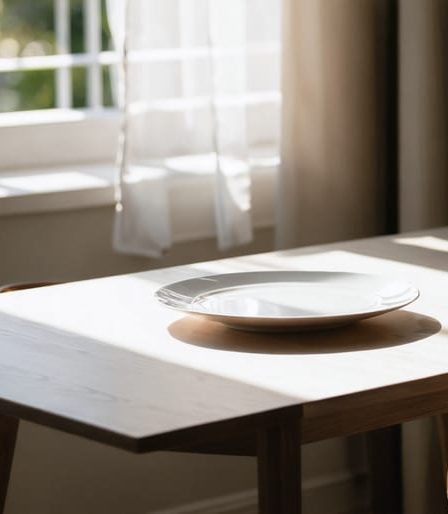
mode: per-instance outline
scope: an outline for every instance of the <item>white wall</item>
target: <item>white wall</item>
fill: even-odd
[[[221,497],[222,505],[234,506],[233,514],[256,512],[255,498],[256,470],[254,459],[243,458],[161,453],[138,456],[28,423],[21,423],[6,510],[6,514],[144,514],[209,498]],[[0,284],[19,281],[50,280],[69,281],[223,257],[216,251],[214,239],[180,244],[163,260],[157,261],[114,254],[110,247],[113,208],[99,208],[34,215],[0,217]],[[364,502],[362,470],[363,462],[362,440],[353,438],[345,441],[333,440],[304,448],[304,475],[306,480],[305,513],[347,513]],[[273,231],[265,229],[257,232],[254,244],[230,253],[250,253],[271,250]],[[218,502],[192,506],[188,512],[219,512]],[[235,497],[232,493],[248,491]],[[180,512],[178,507],[169,512]]]

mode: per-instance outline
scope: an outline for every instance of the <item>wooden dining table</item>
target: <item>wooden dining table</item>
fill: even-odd
[[[0,511],[4,507],[19,420],[25,420],[133,452],[144,453],[159,450],[257,456],[258,468],[259,509],[262,514],[296,514],[301,512],[301,446],[310,442],[365,432],[370,434],[374,513],[397,513],[401,511],[398,425],[406,421],[448,411],[448,229],[442,229],[260,254],[59,285],[0,295]],[[407,279],[420,289],[421,297],[408,307],[338,329],[297,333],[255,333],[234,330],[218,323],[185,315],[164,307],[153,298],[157,288],[177,280],[214,274],[255,270],[325,270],[375,273]]]

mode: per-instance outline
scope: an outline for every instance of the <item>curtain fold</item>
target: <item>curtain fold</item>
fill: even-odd
[[[382,51],[382,42],[377,39],[378,27],[386,3],[381,1],[340,0],[332,2],[323,0],[286,0],[284,9],[283,40],[283,90],[281,166],[277,199],[277,243],[282,248],[373,235],[382,231],[385,225],[385,216],[378,207],[384,200],[383,171],[381,167],[383,137],[381,126],[383,112],[381,105],[385,63],[378,58]]]
[[[278,92],[278,67],[271,64],[271,56],[263,48],[277,42],[279,31],[274,24],[281,7],[279,0],[163,0],[108,0],[108,14],[116,48],[123,48],[121,105],[124,115],[114,246],[120,252],[159,257],[172,245],[172,223],[170,216],[174,199],[170,193],[173,182],[204,174],[214,178],[214,213],[218,246],[223,249],[250,242],[252,238],[250,152],[263,138],[263,130],[253,122],[263,111],[263,101],[257,106],[256,94],[265,92],[264,87]],[[266,55],[266,67],[260,61],[260,56]],[[207,193],[198,186],[198,197]],[[264,23],[270,15],[272,24]]]
[[[444,0],[400,0],[400,11],[399,71],[400,75],[399,104],[400,135],[399,146],[400,168],[399,172],[400,190],[400,229],[404,231],[423,229],[448,224],[448,3]]]
[[[280,248],[374,235],[390,231],[391,210],[396,209],[399,215],[399,229],[405,231],[445,225],[448,221],[448,3],[443,0],[395,0],[391,2],[380,0],[338,0],[332,3],[321,0],[284,0],[283,55],[282,163],[277,196],[277,241]],[[397,24],[397,52],[387,33],[391,24]],[[398,156],[396,167],[392,153]],[[396,93],[396,104],[390,101]]]

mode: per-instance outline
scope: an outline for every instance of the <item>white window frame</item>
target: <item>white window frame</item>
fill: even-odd
[[[116,53],[111,51],[101,51],[101,0],[84,0],[83,4],[85,25],[85,53],[77,54],[70,54],[70,0],[54,0],[55,35],[57,55],[50,55],[0,59],[0,72],[11,72],[23,70],[55,70],[56,78],[55,84],[56,108],[6,113],[0,113],[0,170],[47,167],[87,162],[114,162],[121,115],[117,109],[103,107],[102,88],[102,66],[117,63],[119,59]],[[87,71],[87,109],[72,109],[72,98],[71,69],[77,66],[84,66]],[[94,137],[101,133],[101,138]]]
[[[0,113],[0,147],[1,151],[0,170],[5,169],[9,171],[14,168],[41,167],[88,162],[114,162],[121,117],[118,109],[103,107],[102,67],[119,64],[119,55],[113,51],[101,51],[101,29],[100,24],[101,0],[84,0],[85,40],[85,53],[70,54],[70,0],[54,0],[56,50],[58,54],[13,58],[0,58],[0,73],[24,70],[56,70],[56,108],[24,112]],[[209,59],[209,48],[161,48],[157,50],[132,52],[128,58],[134,61],[152,62],[182,61],[186,59]],[[72,109],[72,68],[82,66],[87,69],[87,109]],[[276,94],[268,91],[253,91],[234,101],[244,101],[251,109],[265,102],[278,101]],[[267,55],[279,52],[278,44],[271,42],[257,43],[246,49],[252,55]],[[156,101],[153,108],[161,108],[177,99],[168,98]],[[192,99],[197,107],[209,105],[209,99],[205,98]],[[224,50],[225,54],[240,51],[236,50]],[[51,149],[47,146],[51,141]]]

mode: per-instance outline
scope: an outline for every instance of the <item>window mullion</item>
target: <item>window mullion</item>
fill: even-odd
[[[102,72],[99,57],[101,50],[101,4],[100,0],[84,0],[85,38],[85,43],[86,53],[90,55],[91,59],[91,63],[87,69],[87,99],[89,107],[95,109],[101,108],[103,103],[102,84]]]
[[[70,11],[69,0],[54,0],[54,12],[56,43],[56,49],[58,54],[70,54]],[[70,108],[72,105],[72,85],[71,68],[64,66],[56,68],[56,105],[60,108]]]

